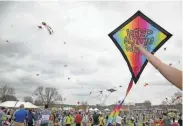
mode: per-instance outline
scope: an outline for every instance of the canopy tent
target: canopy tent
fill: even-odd
[[[107,107],[104,111],[110,111]]]
[[[19,108],[21,104],[24,104],[24,108],[39,108],[39,107],[29,102],[25,102],[15,101],[5,101],[7,102],[0,103],[0,107],[4,107],[13,108]]]
[[[99,111],[99,109],[97,108],[95,108],[94,111]]]
[[[74,109],[71,107],[64,107],[63,110],[67,111],[72,110]]]
[[[90,107],[89,111],[93,111],[92,107],[91,109]]]

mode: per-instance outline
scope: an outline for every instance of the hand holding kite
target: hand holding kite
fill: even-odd
[[[143,48],[142,45],[139,45],[135,44],[135,45],[147,59],[154,67],[158,69],[159,72],[170,82],[178,88],[182,90],[182,71],[179,70],[164,63],[159,59],[155,56],[150,53]]]

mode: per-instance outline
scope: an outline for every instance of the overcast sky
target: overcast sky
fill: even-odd
[[[116,87],[117,91],[110,95],[104,104],[113,104],[124,96],[126,89],[131,77],[128,67],[124,59],[108,35],[108,34],[139,10],[168,31],[174,36],[154,54],[167,64],[172,63],[172,66],[182,70],[182,35],[182,25],[181,2],[68,2],[70,3],[62,2],[0,2],[0,86],[7,84],[16,88],[16,97],[22,100],[24,96],[31,96],[37,86],[42,86],[55,87],[59,90],[63,97],[68,99],[64,103],[74,104],[82,100],[87,101],[91,104],[98,104],[103,103],[104,99],[99,100],[96,96],[100,94],[99,91],[103,89],[103,98],[110,93],[105,90]],[[178,89],[170,84],[152,65],[148,63],[141,76],[137,84],[133,86],[132,90],[126,99],[126,102],[143,102],[148,99],[154,104],[160,104],[162,100],[173,95]],[[41,24],[42,20],[54,29],[54,34],[50,36],[46,29],[39,30],[37,26]],[[150,84],[144,88],[144,83]],[[92,91],[92,95],[88,94]],[[166,51],[163,50],[166,46]]]

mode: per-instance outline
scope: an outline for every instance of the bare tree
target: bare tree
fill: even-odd
[[[28,102],[33,103],[33,98],[29,96],[25,96],[27,97],[24,97],[24,102]]]
[[[39,106],[40,105],[44,105],[42,101],[37,99],[38,100],[35,100],[34,104]]]
[[[13,95],[15,95],[15,88],[11,87],[7,85],[6,85],[1,88],[0,89],[0,99],[3,103],[4,102],[8,100],[14,100],[17,98]]]
[[[2,97],[1,98],[2,103],[3,102],[8,101],[15,101],[19,100],[15,97],[17,96],[10,95],[6,95]]]
[[[52,87],[47,87],[45,88],[41,86],[39,88],[38,86],[34,92],[34,96],[35,94],[37,96],[37,100],[38,99],[44,104],[48,104],[49,105],[55,101],[55,100],[60,101],[62,101],[62,97],[59,93],[57,89]]]

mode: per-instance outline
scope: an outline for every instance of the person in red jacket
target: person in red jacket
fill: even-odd
[[[81,126],[82,118],[81,113],[80,111],[77,115],[76,113],[75,120],[76,126]]]

